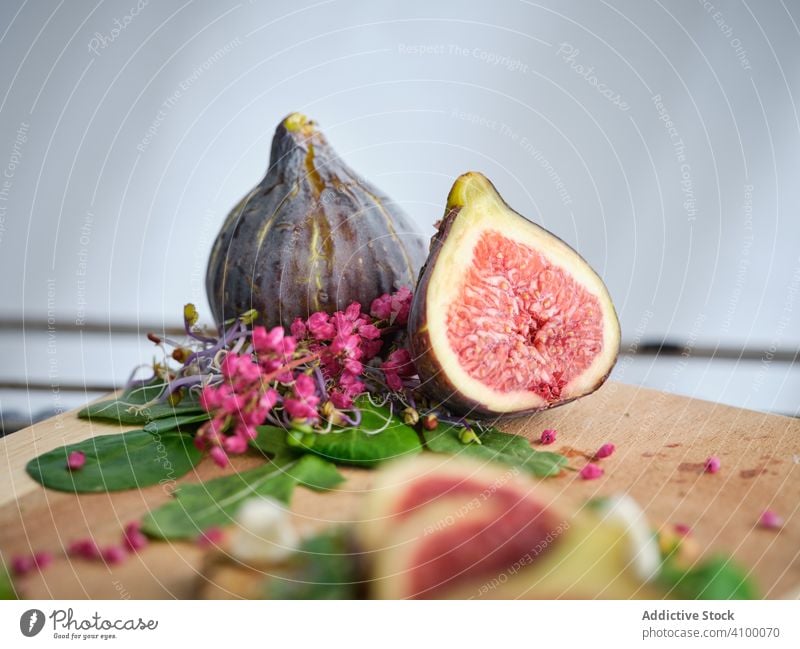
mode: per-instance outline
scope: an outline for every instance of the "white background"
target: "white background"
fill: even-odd
[[[34,601],[7,602],[0,609],[0,637],[17,646],[102,646],[139,648],[146,644],[161,646],[246,646],[266,634],[272,646],[324,646],[332,649],[371,648],[377,644],[388,649],[435,645],[471,648],[526,646],[581,646],[625,648],[649,646],[786,647],[798,646],[797,603],[792,601],[709,602],[619,601],[434,601],[419,602],[339,601],[144,601],[62,602]],[[155,631],[119,632],[113,641],[54,639],[53,623],[49,616],[55,608],[66,610],[72,607],[74,621],[89,620],[97,612],[103,620],[158,620]],[[740,627],[767,627],[780,630],[777,638],[702,638],[642,639],[643,630],[688,630],[717,633]],[[733,610],[734,621],[643,621],[644,612],[697,613],[702,619],[703,611],[723,614]],[[42,610],[48,621],[35,639],[24,639],[19,630],[19,617],[30,608]]]
[[[0,171],[10,183],[0,206],[1,379],[5,384],[33,382],[45,389],[0,391],[0,408],[29,412],[55,405],[51,384],[101,387],[122,382],[131,366],[151,353],[146,343],[115,333],[68,332],[78,319],[112,331],[120,325],[148,327],[178,324],[182,303],[193,300],[205,314],[204,271],[211,242],[229,208],[264,174],[274,126],[290,111],[301,110],[317,120],[341,155],[356,169],[405,206],[423,236],[429,237],[454,177],[470,168],[486,172],[510,204],[575,246],[606,280],[621,316],[625,345],[665,340],[698,356],[725,353],[731,360],[638,356],[616,370],[619,379],[754,408],[796,413],[800,377],[785,360],[797,352],[800,336],[795,305],[800,287],[800,184],[797,180],[800,145],[800,2],[719,1],[501,2],[270,2],[152,1],[137,10],[137,0],[74,3],[50,1],[1,3],[0,16]],[[684,147],[681,161],[653,96],[659,95]],[[43,323],[50,315],[58,324],[55,344]],[[68,405],[87,396],[60,391]],[[743,348],[751,360],[735,360]],[[600,90],[618,97],[616,106]]]

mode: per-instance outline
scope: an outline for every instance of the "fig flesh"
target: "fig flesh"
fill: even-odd
[[[296,317],[306,318],[314,311],[335,312],[356,301],[368,308],[374,298],[403,286],[412,287],[425,257],[424,247],[405,213],[379,190],[361,178],[339,158],[315,123],[295,112],[278,124],[272,143],[269,168],[265,177],[229,214],[213,246],[206,276],[207,295],[216,321],[221,323],[254,308],[258,311],[260,324],[289,326]]]
[[[606,379],[618,357],[620,330],[613,304],[604,283],[579,254],[554,235],[512,210],[485,176],[472,171],[457,178],[449,195],[445,215],[431,243],[431,250],[417,285],[409,321],[410,348],[426,395],[455,413],[478,417],[521,414],[552,408],[595,391]]]
[[[662,596],[635,570],[634,559],[638,551],[625,524],[610,518],[602,518],[563,494],[505,468],[458,459],[421,455],[383,468],[370,494],[359,530],[360,542],[369,559],[370,597],[381,599],[456,599],[648,598]]]

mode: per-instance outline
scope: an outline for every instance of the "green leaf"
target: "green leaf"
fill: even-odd
[[[25,469],[32,478],[48,488],[77,493],[113,491],[143,487],[175,479],[185,474],[201,460],[201,453],[195,447],[190,436],[175,432],[151,434],[141,429],[124,433],[99,436],[77,443],[57,448],[30,461]],[[85,464],[81,469],[72,471],[67,468],[67,457],[71,451],[82,451],[85,455]]]
[[[339,600],[357,598],[359,577],[357,554],[353,552],[348,530],[340,527],[322,533],[305,540],[289,559],[285,568],[272,575],[267,579],[265,587],[265,598],[270,599]]]
[[[303,453],[288,445],[287,440],[287,431],[277,426],[269,425],[257,426],[257,436],[250,443],[253,447],[268,455],[276,457],[285,456],[299,455]]]
[[[210,420],[209,414],[205,412],[201,414],[171,415],[164,418],[154,420],[146,424],[143,428],[146,432],[153,434],[166,432],[174,430],[184,432],[193,431],[196,427],[191,424],[201,423]]]
[[[728,599],[757,599],[758,595],[755,586],[749,579],[746,572],[728,557],[717,555],[709,558],[689,568],[681,567],[670,556],[664,560],[658,579],[662,586],[669,591],[669,595],[681,599],[723,600]]]
[[[204,411],[197,400],[186,398],[175,406],[165,402],[155,404],[143,409],[144,405],[159,397],[166,386],[162,381],[135,388],[124,393],[119,398],[104,401],[88,405],[78,413],[78,417],[91,420],[110,421],[127,425],[143,425],[155,420],[172,416],[203,413]]]
[[[338,463],[366,467],[372,467],[382,462],[404,456],[417,454],[422,451],[422,446],[417,432],[386,407],[373,405],[366,396],[356,400],[356,405],[361,411],[361,421],[358,427],[343,427],[335,426],[329,433],[290,434],[286,441],[290,446],[302,451],[307,451]]]
[[[17,597],[11,578],[1,558],[0,559],[0,600],[15,600]]]
[[[423,432],[427,448],[433,452],[456,455],[461,454],[465,457],[471,457],[481,460],[495,461],[519,468],[537,477],[556,476],[567,463],[567,458],[558,453],[535,451],[527,439],[521,436],[503,433],[493,428],[479,433],[480,443],[463,444],[460,439],[460,427],[439,425],[435,430]]]
[[[174,499],[146,515],[142,522],[143,531],[152,536],[167,539],[193,538],[210,527],[228,525],[244,500],[257,496],[268,496],[288,504],[294,487],[298,484],[314,489],[323,490],[333,488],[344,480],[332,464],[312,455],[307,455],[300,458],[284,458],[244,472],[211,480],[205,483],[181,485],[174,493]]]

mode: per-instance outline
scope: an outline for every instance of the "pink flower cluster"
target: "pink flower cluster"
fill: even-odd
[[[316,312],[306,319],[297,318],[292,324],[289,336],[280,325],[269,330],[260,325],[252,329],[252,353],[228,353],[220,366],[222,381],[203,388],[200,400],[203,407],[213,418],[199,429],[194,442],[200,450],[206,451],[219,466],[226,466],[229,454],[243,453],[257,433],[256,427],[267,421],[282,426],[317,425],[321,420],[320,409],[327,403],[337,409],[350,409],[356,397],[366,391],[365,365],[377,357],[383,346],[382,334],[407,324],[412,295],[409,289],[403,288],[394,293],[383,295],[372,302],[369,314],[363,313],[360,303],[354,302],[344,310],[331,314]],[[399,349],[392,352],[381,365],[387,385],[393,390],[402,389],[404,380],[416,375],[407,350]]]
[[[328,396],[336,408],[351,408],[354,398],[365,391],[365,384],[360,378],[364,370],[364,364],[376,356],[382,348],[381,331],[367,314],[361,313],[361,304],[354,302],[343,311],[338,311],[331,315],[321,312],[314,313],[305,321],[298,317],[293,323],[291,329],[294,336],[305,341],[312,352],[318,355],[322,371],[326,380],[333,383]]]
[[[370,313],[375,319],[385,321],[390,325],[395,325],[404,327],[407,323],[410,311],[413,294],[407,287],[402,287],[392,294],[386,294],[372,301]]]
[[[267,415],[280,399],[277,390],[269,386],[269,371],[248,354],[236,354],[230,353],[223,360],[220,367],[223,380],[220,384],[206,386],[201,393],[200,402],[204,409],[213,414],[213,418],[200,428],[195,438],[195,444],[201,451],[208,451],[213,460],[220,466],[226,466],[228,453],[242,453],[247,449],[249,441],[256,436],[256,426],[263,423]],[[274,354],[266,354],[266,340],[273,341],[277,336],[270,337],[262,326],[253,331],[253,343],[256,350],[261,349],[270,368],[275,364]],[[291,373],[283,371],[280,365],[273,368],[271,373],[290,380]],[[294,340],[287,345],[293,349]]]

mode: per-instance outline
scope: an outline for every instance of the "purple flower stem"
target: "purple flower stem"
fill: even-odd
[[[187,321],[184,319],[184,325],[185,333],[190,337],[201,342],[208,343],[216,343],[216,339],[204,336],[201,335],[192,330]]]
[[[328,400],[328,394],[325,385],[325,380],[320,369],[318,365],[314,365],[314,374],[319,391],[322,396],[323,402]]]
[[[340,412],[342,417],[348,425],[352,427],[356,427],[360,426],[362,419],[362,415],[361,410],[357,408],[353,408],[351,412],[355,415],[352,418],[344,412]]]
[[[166,390],[160,395],[159,400],[163,400],[180,388],[187,386],[191,386],[199,384],[203,381],[203,375],[196,374],[182,377],[169,382]]]
[[[157,378],[155,374],[146,379],[136,379],[134,378],[137,371],[143,367],[153,368],[149,365],[142,364],[134,368],[125,384],[124,389],[126,391],[137,388],[146,386]]]

